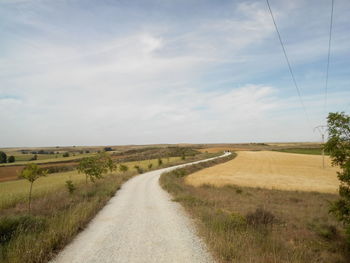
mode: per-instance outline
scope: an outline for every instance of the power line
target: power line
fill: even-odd
[[[325,116],[327,113],[327,105],[328,87],[329,72],[330,58],[331,48],[332,32],[333,22],[334,4],[334,0],[332,0],[331,9],[330,25],[329,32],[328,52],[327,64],[326,73],[325,93],[325,99],[324,110]]]
[[[308,122],[311,128],[312,128],[311,122],[304,103],[302,98],[301,93],[295,78],[290,62],[288,58],[286,50],[276,23],[274,18],[273,13],[270,6],[269,0],[266,0],[269,11],[275,27],[279,40],[280,43],[286,60],[294,85],[297,91],[298,96]]]

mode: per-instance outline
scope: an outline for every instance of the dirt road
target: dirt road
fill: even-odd
[[[122,188],[98,214],[83,232],[52,261],[58,263],[77,262],[81,263],[100,262],[213,262],[211,255],[207,252],[206,247],[197,236],[191,221],[186,215],[179,204],[171,201],[171,197],[159,186],[159,178],[162,173],[181,166],[176,166],[146,173],[135,177],[124,184]]]

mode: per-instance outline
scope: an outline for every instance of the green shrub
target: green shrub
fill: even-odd
[[[69,193],[72,194],[73,194],[76,189],[76,187],[74,185],[72,180],[67,180],[66,183],[66,187]]]

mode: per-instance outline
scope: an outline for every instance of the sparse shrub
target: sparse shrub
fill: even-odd
[[[161,166],[163,163],[162,159],[160,157],[158,160],[158,166]]]
[[[123,164],[120,164],[119,166],[119,170],[124,173],[128,171],[128,166]]]
[[[337,239],[339,233],[338,232],[337,228],[333,225],[328,224],[324,223],[319,223],[316,222],[308,224],[308,227],[318,235],[323,238],[329,240],[333,240]]]
[[[236,188],[236,193],[238,194],[240,194],[244,191],[242,189],[238,188]]]
[[[142,168],[140,166],[136,165],[134,167],[140,175],[141,174],[144,172]]]
[[[246,215],[246,219],[248,224],[257,226],[258,225],[262,225],[266,226],[268,225],[272,225],[276,220],[275,216],[270,212],[266,210],[261,208],[257,208],[254,212],[251,212]]]
[[[154,164],[150,163],[148,165],[148,169],[152,169],[153,165]]]
[[[37,160],[37,154],[33,154],[35,155],[29,160],[32,161]]]
[[[69,157],[70,156],[68,152],[65,152],[65,154],[64,152],[62,156],[65,157]]]
[[[9,156],[8,159],[8,163],[11,163],[15,162],[15,157],[13,156]]]
[[[72,180],[67,180],[66,183],[66,187],[69,193],[72,194],[73,194],[76,189],[76,187],[74,185]]]

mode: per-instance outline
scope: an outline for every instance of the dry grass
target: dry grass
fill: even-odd
[[[145,172],[149,170],[148,165],[152,163],[152,169],[158,169],[158,159],[148,160],[124,163],[131,169],[125,173],[117,172],[107,175],[102,179],[92,183],[85,184],[85,176],[75,171],[55,174],[40,178],[33,185],[32,215],[28,215],[27,208],[29,183],[23,180],[12,181],[0,183],[0,262],[9,263],[30,263],[47,262],[58,251],[71,241],[78,232],[82,230],[85,226],[116,192],[124,182],[137,173],[134,166],[138,165]],[[214,156],[206,154],[200,154],[182,161],[180,157],[164,158],[161,168],[174,165],[206,158]],[[77,188],[73,194],[68,193],[65,183],[69,178]]]
[[[74,184],[80,183],[85,181],[85,175],[80,174],[76,171],[70,171],[72,172],[57,173],[48,175],[48,176],[39,178],[34,184],[33,191],[33,197],[34,199],[51,193],[61,188],[64,188],[65,182],[68,180],[72,180]],[[21,180],[10,181],[6,182],[0,182],[0,210],[4,208],[11,207],[17,203],[22,202],[27,199],[28,195],[29,187],[29,183],[25,180],[21,179]],[[154,169],[158,167],[158,159],[154,159],[150,160],[138,161],[123,163],[128,166],[130,171],[134,172],[137,170],[133,167],[137,165],[145,171],[149,170],[147,165],[152,164]],[[179,162],[181,158],[177,157],[172,157],[168,159],[164,159],[164,165],[170,165]]]
[[[229,162],[205,169],[191,175],[186,178],[186,183],[195,186],[207,184],[218,186],[229,185],[231,184],[250,187],[261,187],[271,189],[311,191],[315,191],[329,193],[337,193],[339,184],[336,174],[337,169],[330,166],[330,159],[326,157],[327,164],[325,169],[322,169],[322,156],[285,153],[274,152],[270,151],[243,151],[237,153],[238,155],[235,159]]]
[[[206,168],[198,166],[195,170],[193,167],[179,169],[161,176],[161,185],[174,196],[173,200],[181,203],[194,218],[200,233],[219,262],[234,262],[247,263],[258,262],[314,263],[318,262],[331,263],[349,262],[349,249],[346,244],[342,227],[329,213],[330,203],[339,197],[335,194],[308,192],[273,190],[230,185],[222,187],[216,187],[209,185],[194,187],[185,183],[185,178],[194,171]],[[211,167],[215,168],[227,164],[227,163]]]

